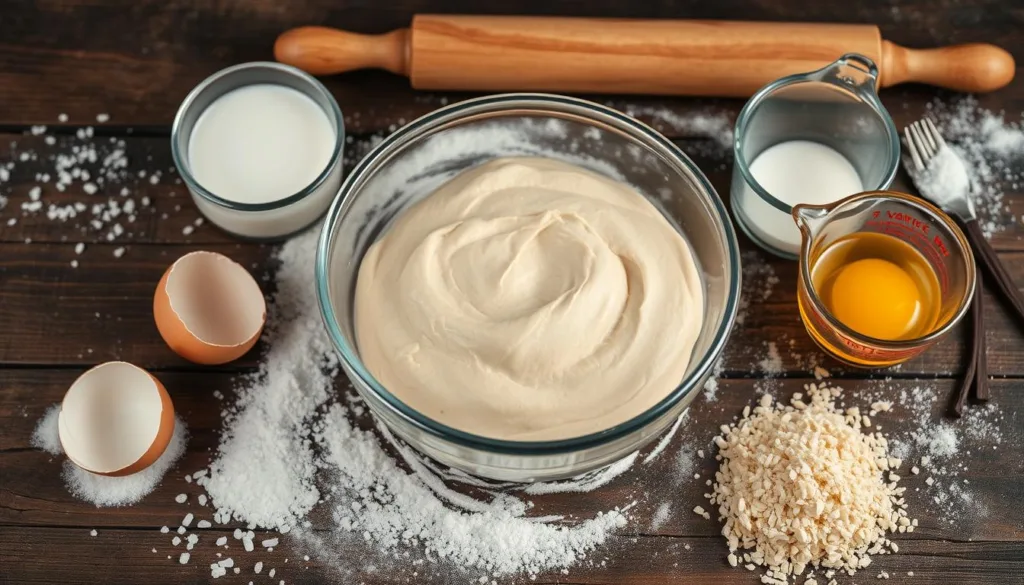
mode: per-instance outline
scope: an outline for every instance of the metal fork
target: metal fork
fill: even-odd
[[[912,178],[924,197],[959,219],[977,255],[981,256],[979,263],[998,288],[1002,298],[1016,315],[1020,324],[1024,326],[1024,299],[1014,281],[985,237],[979,224],[970,195],[970,183],[964,161],[954,150],[948,147],[932,120],[925,118],[905,128],[904,133],[915,168],[905,165]],[[926,173],[942,173],[942,192],[936,192],[934,181],[923,180]]]
[[[1021,303],[1015,286],[987,241],[977,222],[976,212],[970,197],[970,180],[964,162],[956,152],[949,148],[931,119],[925,118],[904,129],[904,136],[909,149],[913,167],[904,158],[904,165],[923,196],[960,220],[977,255],[982,255],[976,265],[976,288],[971,306],[972,328],[971,354],[961,386],[956,394],[953,410],[958,417],[961,413],[972,386],[979,401],[989,399],[983,317],[983,285],[981,266],[985,266],[986,271],[1004,292],[1004,296],[1016,310],[1024,323],[1024,303]]]
[[[917,174],[910,172],[916,183],[920,183],[920,177],[929,170],[930,166],[940,164],[944,166],[942,170],[944,193],[927,192],[932,185],[928,183],[918,185],[925,197],[946,211],[955,215],[963,222],[976,221],[977,216],[970,194],[971,186],[967,169],[961,157],[948,147],[931,118],[923,118],[903,130]]]

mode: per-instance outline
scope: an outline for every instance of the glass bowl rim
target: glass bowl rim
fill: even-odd
[[[349,375],[354,375],[387,406],[416,428],[438,438],[466,448],[507,455],[551,455],[577,451],[605,444],[633,433],[667,413],[686,395],[698,388],[697,384],[714,365],[721,354],[737,313],[741,282],[741,269],[737,238],[724,203],[700,169],[672,142],[642,122],[608,107],[582,99],[552,94],[530,93],[508,93],[469,99],[432,111],[409,123],[388,136],[362,159],[345,179],[327,213],[317,246],[315,266],[315,286],[321,315],[329,336]],[[439,422],[411,408],[392,394],[372,376],[337,325],[337,318],[331,302],[329,282],[329,260],[340,213],[352,193],[353,186],[364,181],[363,176],[380,158],[391,155],[393,149],[423,137],[426,131],[463,118],[466,113],[491,113],[514,109],[564,113],[566,108],[586,119],[603,121],[621,130],[636,132],[652,142],[646,145],[689,172],[718,216],[718,223],[726,245],[730,282],[722,319],[707,351],[687,377],[673,390],[651,408],[617,425],[594,433],[562,439],[541,441],[510,441],[468,433]]]

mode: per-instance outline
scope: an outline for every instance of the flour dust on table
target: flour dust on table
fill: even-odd
[[[340,374],[333,351],[322,327],[311,282],[317,234],[309,233],[284,244],[278,256],[281,263],[268,331],[270,343],[258,373],[244,381],[236,403],[228,408],[220,447],[208,471],[191,476],[211,497],[216,524],[234,520],[292,535],[328,554],[343,547],[370,546],[367,557],[401,561],[409,568],[430,559],[488,576],[535,575],[544,571],[566,569],[581,562],[613,532],[626,524],[631,501],[588,518],[535,517],[530,514],[533,503],[502,485],[469,486],[471,490],[449,488],[453,476],[443,477],[434,465],[392,437],[383,427],[374,427],[358,397],[336,398]],[[636,455],[626,462],[558,488],[543,484],[523,493],[593,489],[630,467]],[[336,568],[344,574],[357,561],[339,554]],[[327,533],[310,529],[328,526]],[[221,570],[211,567],[212,576]]]
[[[971,195],[983,232],[990,238],[997,233],[1024,222],[1024,217],[1013,217],[1003,196],[1006,189],[1020,189],[1024,184],[1024,120],[1007,119],[1004,114],[993,112],[980,106],[976,98],[969,96],[951,102],[936,100],[928,105],[928,115],[935,117],[940,133],[963,160],[967,169],[972,189]],[[943,186],[943,176],[939,173],[934,190],[937,197],[946,198],[945,190],[957,188],[955,184]],[[949,197],[955,196],[955,192],[951,192]]]
[[[126,476],[116,477],[95,474],[85,470],[68,460],[64,461],[62,476],[69,492],[76,497],[100,507],[111,507],[135,504],[151,493],[159,484],[185,451],[188,438],[187,426],[180,417],[176,417],[173,434],[163,454],[143,470]],[[51,455],[58,456],[64,454],[58,435],[58,418],[60,411],[60,403],[49,408],[37,424],[31,440],[32,445]]]

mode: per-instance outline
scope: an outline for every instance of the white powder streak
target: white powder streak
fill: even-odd
[[[688,417],[689,410],[687,409],[681,413],[669,431],[665,435],[644,459],[642,464],[646,465],[654,461],[667,447],[671,442],[682,422]]]
[[[654,126],[661,130],[676,134],[681,133],[691,134],[713,140],[724,149],[731,149],[732,145],[734,124],[730,116],[723,112],[700,111],[677,112],[662,106],[655,107],[624,104],[624,112],[632,117],[649,118]]]
[[[671,515],[672,509],[672,502],[667,501],[660,504],[656,510],[651,523],[651,531],[657,531],[667,522]]]
[[[459,566],[481,569],[497,576],[524,571],[533,574],[547,569],[570,566],[604,541],[608,532],[625,524],[625,515],[616,509],[571,527],[538,523],[514,516],[506,502],[478,508],[478,513],[468,513],[446,507],[420,475],[403,471],[382,451],[376,438],[370,433],[353,428],[344,407],[336,403],[328,412],[322,432],[318,433],[318,441],[327,451],[328,462],[341,474],[334,496],[341,501],[334,508],[334,520],[343,530],[359,532],[386,548],[420,543],[428,555],[451,561]]]
[[[524,489],[525,494],[535,495],[572,492],[579,493],[592,491],[609,483],[615,478],[629,470],[633,465],[640,452],[634,452],[624,458],[604,468],[570,480],[555,482],[544,482],[531,484]]]

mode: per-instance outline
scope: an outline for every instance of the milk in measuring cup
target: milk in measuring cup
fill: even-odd
[[[828,204],[865,190],[859,174],[849,160],[836,150],[818,142],[806,140],[792,140],[776,144],[764,150],[750,164],[749,171],[758,184],[772,196],[791,207],[802,203],[818,205]],[[747,214],[762,240],[776,248],[795,253],[800,249],[801,235],[790,214],[775,207],[760,197],[751,192],[747,196]],[[753,191],[749,185],[744,185],[747,191]]]

